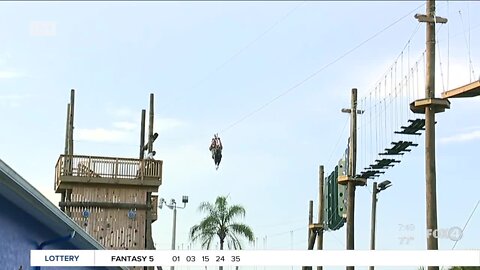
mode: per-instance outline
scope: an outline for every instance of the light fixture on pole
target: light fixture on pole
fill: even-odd
[[[377,194],[384,190],[388,188],[392,185],[391,181],[387,180],[385,180],[377,185],[377,181],[373,183],[372,202],[371,226],[371,239],[370,246],[371,250],[375,250],[375,234],[376,212]],[[374,270],[374,266],[370,266],[368,270]]]
[[[176,218],[177,208],[179,209],[183,209],[185,208],[187,203],[188,203],[188,196],[182,196],[182,199],[183,207],[177,206],[175,199],[171,199],[170,204],[168,204],[164,198],[160,198],[159,207],[161,210],[164,203],[168,208],[169,208],[173,210],[173,224],[172,237],[172,241],[171,250],[175,250],[176,230]],[[174,270],[174,266],[171,266],[171,270]]]

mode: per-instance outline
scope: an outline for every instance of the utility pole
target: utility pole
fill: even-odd
[[[447,18],[437,17],[435,13],[435,0],[427,0],[426,9],[426,15],[416,14],[415,17],[420,22],[426,22],[426,78],[425,99],[417,100],[410,105],[411,110],[416,113],[425,113],[425,139],[426,191],[426,223],[427,231],[436,231],[438,227],[437,220],[436,176],[435,147],[435,113],[441,112],[450,107],[450,102],[445,99],[435,99],[435,23],[447,23]],[[438,239],[431,234],[427,237],[427,250],[438,250]],[[429,266],[427,270],[438,270],[439,266]]]
[[[426,141],[426,200],[427,230],[431,228],[433,232],[438,228],[437,219],[436,177],[435,150],[435,112],[429,105],[425,109]],[[435,94],[435,22],[427,22],[427,28],[426,33],[427,37],[426,48],[426,98],[434,98]],[[432,234],[428,236],[427,243],[427,250],[438,250],[438,240]],[[427,0],[427,18],[434,18],[435,14],[435,0]],[[437,270],[440,268],[428,266],[428,270]]]
[[[357,125],[357,89],[353,87],[352,91],[351,102],[351,125],[350,129],[349,168],[349,176],[355,177],[356,155],[356,147]],[[349,181],[347,185],[348,198],[347,199],[347,229],[346,227],[347,235],[347,250],[354,250],[354,220],[355,198],[355,184],[353,181]],[[352,266],[347,266],[346,270],[352,270],[355,268]]]
[[[320,225],[320,227],[318,231],[317,246],[317,250],[323,250],[323,234],[324,228],[323,230],[324,218],[324,167],[325,166],[321,165],[319,167],[319,195],[318,218],[318,222]],[[317,270],[323,270],[323,266],[317,266]]]
[[[342,109],[342,112],[351,114],[350,128],[349,151],[349,161],[348,159],[349,169],[346,176],[339,176],[338,181],[339,184],[347,185],[347,221],[346,219],[347,226],[346,230],[347,250],[354,250],[354,220],[355,198],[355,193],[356,185],[360,185],[362,186],[366,184],[366,179],[356,177],[356,165],[357,143],[357,114],[361,114],[364,112],[360,110],[357,111],[357,89],[353,88],[351,91],[351,109]],[[355,266],[347,266],[346,270],[354,270]]]

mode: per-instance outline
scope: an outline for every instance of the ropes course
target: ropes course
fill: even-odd
[[[361,117],[359,127],[359,139],[358,146],[361,151],[368,151],[359,156],[358,164],[361,169],[358,178],[373,179],[385,173],[387,169],[393,167],[400,162],[406,153],[411,152],[413,147],[418,146],[419,137],[425,129],[425,115],[411,111],[411,101],[425,98],[426,76],[426,51],[422,52],[411,64],[410,55],[411,40],[419,29],[419,23],[399,55],[372,87],[359,101],[360,110],[365,110],[365,115]],[[437,48],[439,59],[442,92],[444,93],[449,86],[449,50],[450,32],[448,28],[447,33],[447,77],[444,76],[444,68],[440,52],[441,52],[437,37]],[[471,82],[475,75],[471,58],[470,45],[470,26],[468,30],[463,32],[467,50],[468,66]],[[459,11],[462,28],[465,28],[461,11]],[[438,33],[443,27],[439,27],[436,31]],[[468,31],[468,39],[466,35]]]
[[[425,82],[425,72],[421,69],[425,56],[424,52],[414,62],[411,67],[405,66],[403,60],[404,50],[381,77],[377,82],[375,87],[359,100],[360,110],[366,110],[365,115],[360,119],[358,148],[365,152],[359,158],[358,164],[360,169],[359,178],[372,179],[384,174],[386,170],[401,162],[403,156],[417,146],[416,140],[424,129],[425,121],[423,117],[410,111],[409,106],[411,100],[421,98]],[[403,73],[409,73],[405,77]]]

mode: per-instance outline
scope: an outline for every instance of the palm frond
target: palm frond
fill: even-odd
[[[198,211],[202,212],[213,213],[215,212],[215,206],[208,202],[203,202],[199,205],[198,210]]]
[[[239,240],[236,234],[230,233],[227,237],[228,245],[229,249],[240,250],[242,249],[242,247],[240,239]]]
[[[229,225],[229,229],[235,234],[240,235],[246,238],[251,242],[255,241],[254,240],[254,236],[253,232],[250,227],[244,224],[236,223],[235,224],[231,224]]]
[[[245,216],[245,208],[239,205],[234,205],[229,208],[225,216],[225,221],[226,223],[230,223],[230,221],[233,221],[237,216],[244,218]]]

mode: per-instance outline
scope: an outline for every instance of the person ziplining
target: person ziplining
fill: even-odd
[[[212,139],[211,144],[209,148],[212,154],[212,158],[214,161],[216,168],[217,171],[222,158],[222,154],[223,146],[221,140],[218,135],[219,134],[214,134],[214,136]]]

